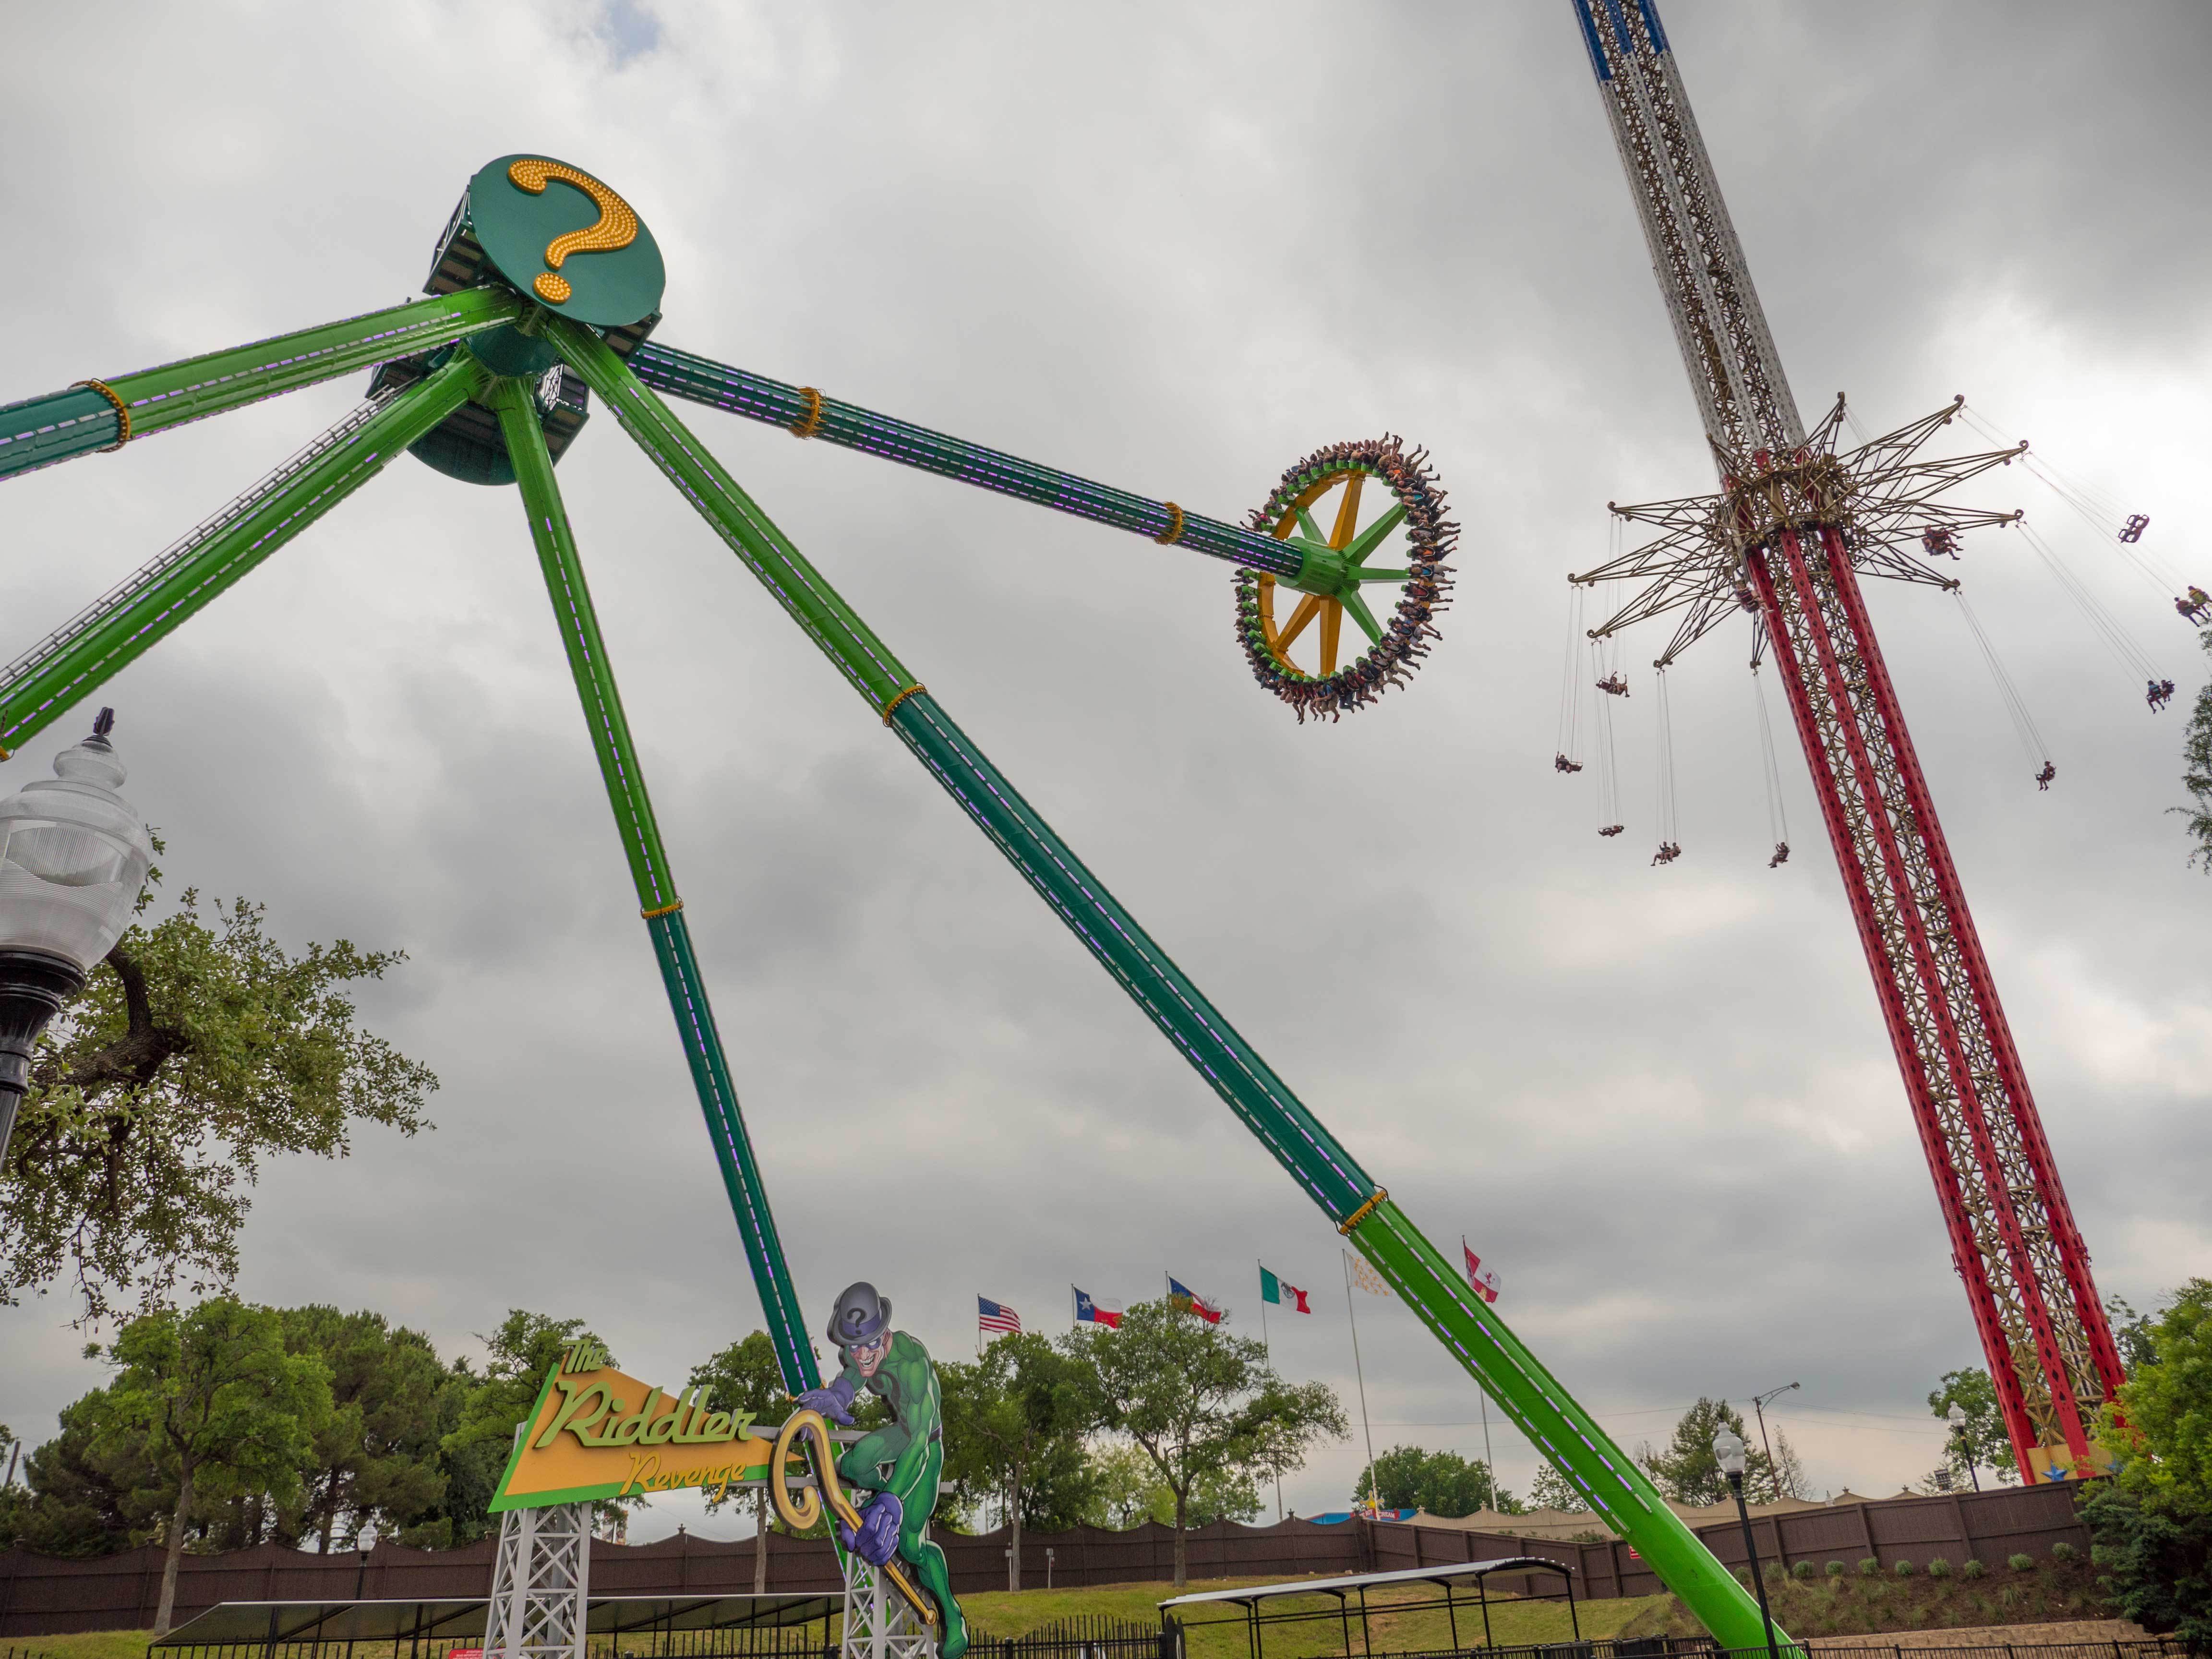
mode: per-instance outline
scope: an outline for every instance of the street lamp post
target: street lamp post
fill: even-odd
[[[1729,1481],[1739,1513],[1752,1578],[1760,1612],[1770,1659],[1780,1659],[1759,1558],[1744,1494],[1743,1480],[1747,1464],[1745,1443],[1725,1423],[1713,1437],[1712,1449],[1718,1464]]]
[[[1778,1495],[1783,1489],[1783,1470],[1774,1461],[1764,1418],[1764,1405],[1771,1402],[1782,1393],[1797,1389],[1802,1385],[1797,1381],[1753,1397],[1753,1401],[1762,1438],[1762,1444],[1769,1458],[1770,1471],[1775,1480]],[[1796,1498],[1793,1484],[1787,1490],[1791,1498]]]
[[[128,925],[153,857],[150,836],[135,809],[115,791],[127,775],[109,740],[113,711],[102,708],[90,738],[55,757],[55,779],[37,781],[0,803],[0,1165],[3,1162],[20,1103],[29,1090],[31,1065],[38,1038],[52,1017],[82,988],[88,973],[111,950]]]
[[[1946,1421],[1966,1456],[1973,1490],[1978,1492],[1979,1489],[1975,1451],[1968,1430],[1968,1419],[1954,1400],[1947,1409]]]

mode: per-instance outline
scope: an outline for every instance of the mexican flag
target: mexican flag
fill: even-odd
[[[1308,1291],[1286,1283],[1262,1265],[1260,1269],[1262,1302],[1290,1307],[1292,1311],[1310,1315],[1312,1311],[1308,1303]]]

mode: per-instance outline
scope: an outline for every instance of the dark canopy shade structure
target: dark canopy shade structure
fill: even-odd
[[[1361,1615],[1359,1652],[1370,1655],[1368,1590],[1427,1583],[1443,1590],[1440,1597],[1411,1600],[1394,1597],[1377,1610],[1397,1615],[1440,1607],[1445,1611],[1454,1650],[1462,1647],[1457,1631],[1455,1589],[1471,1580],[1476,1590],[1486,1647],[1492,1645],[1486,1581],[1496,1572],[1554,1574],[1562,1584],[1574,1633],[1580,1639],[1571,1567],[1543,1557],[1516,1557],[1319,1578],[1183,1595],[1158,1603],[1164,1620],[1190,1624],[1226,1624],[1234,1617],[1244,1624],[1251,1659],[1264,1659],[1264,1634],[1267,1626],[1307,1623],[1335,1616],[1342,1628],[1346,1655],[1352,1654],[1350,1610],[1356,1598]],[[1291,1606],[1297,1598],[1334,1597],[1335,1608]],[[1182,1618],[1184,1610],[1201,1610],[1211,1606],[1224,1609],[1220,1618]],[[1284,1604],[1270,1612],[1267,1603]]]
[[[392,1644],[395,1652],[415,1644],[482,1637],[486,1632],[488,1598],[479,1599],[223,1602],[178,1626],[152,1647],[159,1649]],[[826,1620],[842,1609],[842,1595],[765,1594],[693,1597],[611,1596],[589,1599],[585,1630],[593,1636],[788,1627]]]

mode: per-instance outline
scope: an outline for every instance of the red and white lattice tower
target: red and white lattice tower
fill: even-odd
[[[2053,1480],[2097,1472],[2094,1414],[2123,1378],[2120,1363],[2016,1048],[1863,599],[1860,577],[1875,574],[1955,586],[1911,556],[1934,531],[2002,522],[2015,515],[1954,508],[1931,497],[2017,451],[1931,462],[1912,458],[1960,404],[1844,454],[1836,451],[1842,403],[1809,435],[1800,419],[1653,0],[1572,0],[1722,482],[1718,495],[1615,511],[1670,533],[1576,581],[1647,580],[1650,585],[1595,635],[1666,611],[1686,612],[1660,665],[1711,625],[1747,610],[1774,652],[2005,1419],[2026,1480]]]

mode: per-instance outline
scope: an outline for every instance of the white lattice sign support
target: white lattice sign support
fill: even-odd
[[[508,1510],[502,1516],[484,1643],[485,1659],[583,1659],[593,1504],[586,1502]]]
[[[935,1659],[934,1638],[904,1598],[879,1571],[856,1553],[844,1553],[845,1611],[841,1659]]]

